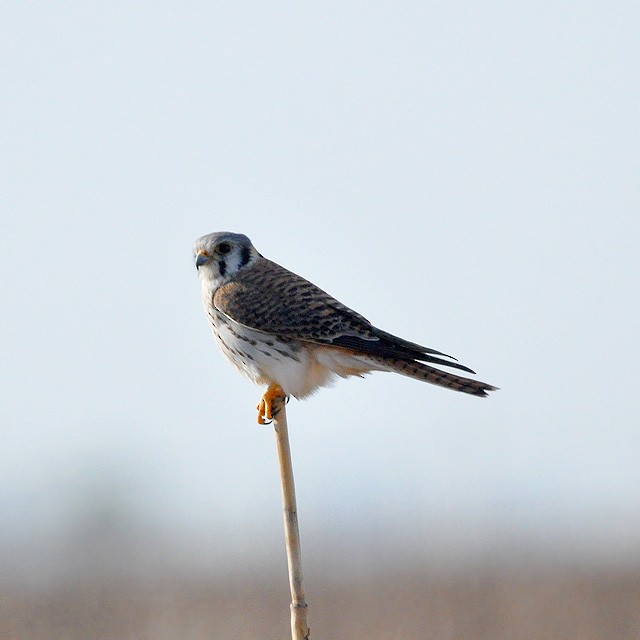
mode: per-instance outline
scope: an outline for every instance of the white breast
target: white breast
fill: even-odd
[[[317,364],[310,356],[309,351],[299,342],[281,338],[243,326],[230,319],[213,307],[209,307],[207,311],[212,332],[224,356],[244,375],[257,384],[266,385],[278,383],[287,394],[299,398],[308,395],[321,385],[326,384],[332,373],[327,369],[318,377]]]

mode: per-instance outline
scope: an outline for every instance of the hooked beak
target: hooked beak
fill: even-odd
[[[210,257],[204,250],[199,250],[196,254],[195,263],[197,270],[203,265],[210,261]]]

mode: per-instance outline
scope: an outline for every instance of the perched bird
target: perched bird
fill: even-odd
[[[347,307],[310,282],[262,256],[245,235],[228,232],[218,232],[202,236],[194,245],[195,262],[201,281],[204,307],[214,336],[225,357],[253,382],[268,386],[258,406],[258,422],[264,424],[274,416],[274,400],[283,397],[305,398],[337,377],[359,376],[372,371],[388,371],[477,396],[483,396],[497,388],[489,384],[446,372],[428,365],[433,364],[475,373],[446,354],[402,339],[375,327],[365,318]]]

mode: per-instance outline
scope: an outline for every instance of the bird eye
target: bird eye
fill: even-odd
[[[221,243],[218,247],[218,251],[222,254],[226,254],[230,252],[231,250],[231,245],[227,243]]]

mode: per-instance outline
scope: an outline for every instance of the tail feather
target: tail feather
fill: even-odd
[[[419,362],[409,362],[405,360],[390,358],[381,358],[380,363],[386,365],[385,369],[413,378],[461,392],[481,397],[487,396],[488,392],[498,390],[495,386],[479,381],[449,373]]]

